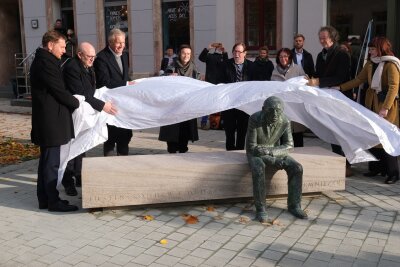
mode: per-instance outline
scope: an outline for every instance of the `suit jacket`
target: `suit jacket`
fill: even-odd
[[[32,124],[31,139],[34,144],[47,147],[60,146],[69,142],[71,138],[74,138],[74,131],[72,119],[72,111],[79,107],[79,101],[65,88],[60,67],[60,61],[53,55],[44,49],[39,48],[36,53],[30,69],[30,75],[32,98]]]
[[[314,77],[315,75],[315,71],[313,58],[311,54],[303,48],[303,58],[300,64],[297,61],[296,52],[294,47],[292,50],[293,61],[294,63],[302,66],[305,73],[310,77]]]
[[[110,89],[118,87],[125,86],[129,78],[128,73],[129,75],[128,55],[124,52],[121,57],[123,68],[123,73],[121,73],[120,69],[114,55],[111,51],[108,46],[102,50],[98,53],[95,62],[94,60],[94,65],[96,76],[96,84],[97,88],[101,88],[101,87],[105,86]]]
[[[96,79],[93,67],[86,69],[78,57],[75,57],[67,62],[64,67],[63,71],[63,75],[66,88],[73,94],[77,94],[85,96],[85,101],[89,103],[95,110],[100,111],[103,109],[105,103],[101,100],[94,97],[94,95],[96,88]]]
[[[319,53],[317,57],[316,66],[316,75],[319,79],[320,87],[328,87],[337,86],[349,80],[350,80],[350,58],[348,54],[344,51],[340,50],[339,46],[335,44],[327,50],[326,59],[323,58],[324,51]]]
[[[236,70],[235,63],[233,58],[231,58],[226,61],[222,78],[224,83],[231,83],[236,82]],[[243,75],[243,81],[251,81],[253,77],[252,76],[252,64],[254,63],[248,60],[246,58],[243,64],[243,71],[242,69]]]
[[[206,81],[211,83],[216,84],[223,82],[222,79],[223,72],[224,68],[224,62],[228,60],[228,54],[225,52],[221,54],[217,53],[209,53],[209,50],[205,47],[201,53],[200,52],[199,59],[200,61],[206,63],[206,70],[205,79]]]
[[[282,114],[280,119],[275,123],[274,128],[273,126],[269,132],[268,129],[264,124],[263,111],[258,111],[250,116],[249,121],[248,128],[246,136],[246,153],[249,157],[254,155],[254,149],[257,147],[263,147],[269,149],[273,157],[285,155],[287,154],[289,149],[293,148],[293,140],[291,131],[290,122],[285,115]]]

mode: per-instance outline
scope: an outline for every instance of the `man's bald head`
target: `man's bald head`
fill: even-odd
[[[83,64],[86,68],[94,66],[93,65],[93,63],[96,56],[95,48],[90,43],[86,42],[83,42],[79,44],[78,48],[78,52],[77,54]]]

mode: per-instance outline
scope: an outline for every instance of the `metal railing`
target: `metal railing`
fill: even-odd
[[[16,97],[19,98],[25,98],[30,99],[31,95],[31,90],[29,74],[30,70],[30,67],[35,55],[35,51],[29,54],[21,53],[17,53],[14,55],[15,59],[16,77],[15,75],[16,83]]]

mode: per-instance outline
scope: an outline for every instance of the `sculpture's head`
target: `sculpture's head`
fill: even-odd
[[[278,121],[282,115],[284,109],[284,105],[281,99],[275,96],[270,96],[272,97],[267,98],[264,102],[262,109],[265,115],[265,118],[268,123],[274,123]]]

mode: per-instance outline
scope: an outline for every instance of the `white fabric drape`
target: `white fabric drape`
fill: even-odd
[[[118,108],[118,113],[115,117],[103,112],[94,111],[85,101],[73,114],[76,139],[61,147],[61,161],[59,175],[60,182],[66,165],[69,160],[107,140],[107,132],[106,123],[120,127],[132,129],[143,129],[157,127],[171,124],[233,108],[237,108],[251,114],[261,109],[263,103],[266,98],[273,95],[281,98],[285,104],[285,113],[291,120],[301,123],[309,128],[321,139],[329,143],[340,144],[348,160],[352,163],[374,160],[373,156],[369,154],[366,150],[380,143],[389,154],[396,156],[400,154],[400,133],[398,128],[364,107],[349,99],[335,89],[322,89],[306,86],[306,80],[300,76],[284,82],[258,81],[214,85],[209,83],[185,77],[175,76],[166,76],[143,79],[139,81],[134,85],[112,89],[102,88],[96,91],[96,97],[105,101],[110,101]]]

